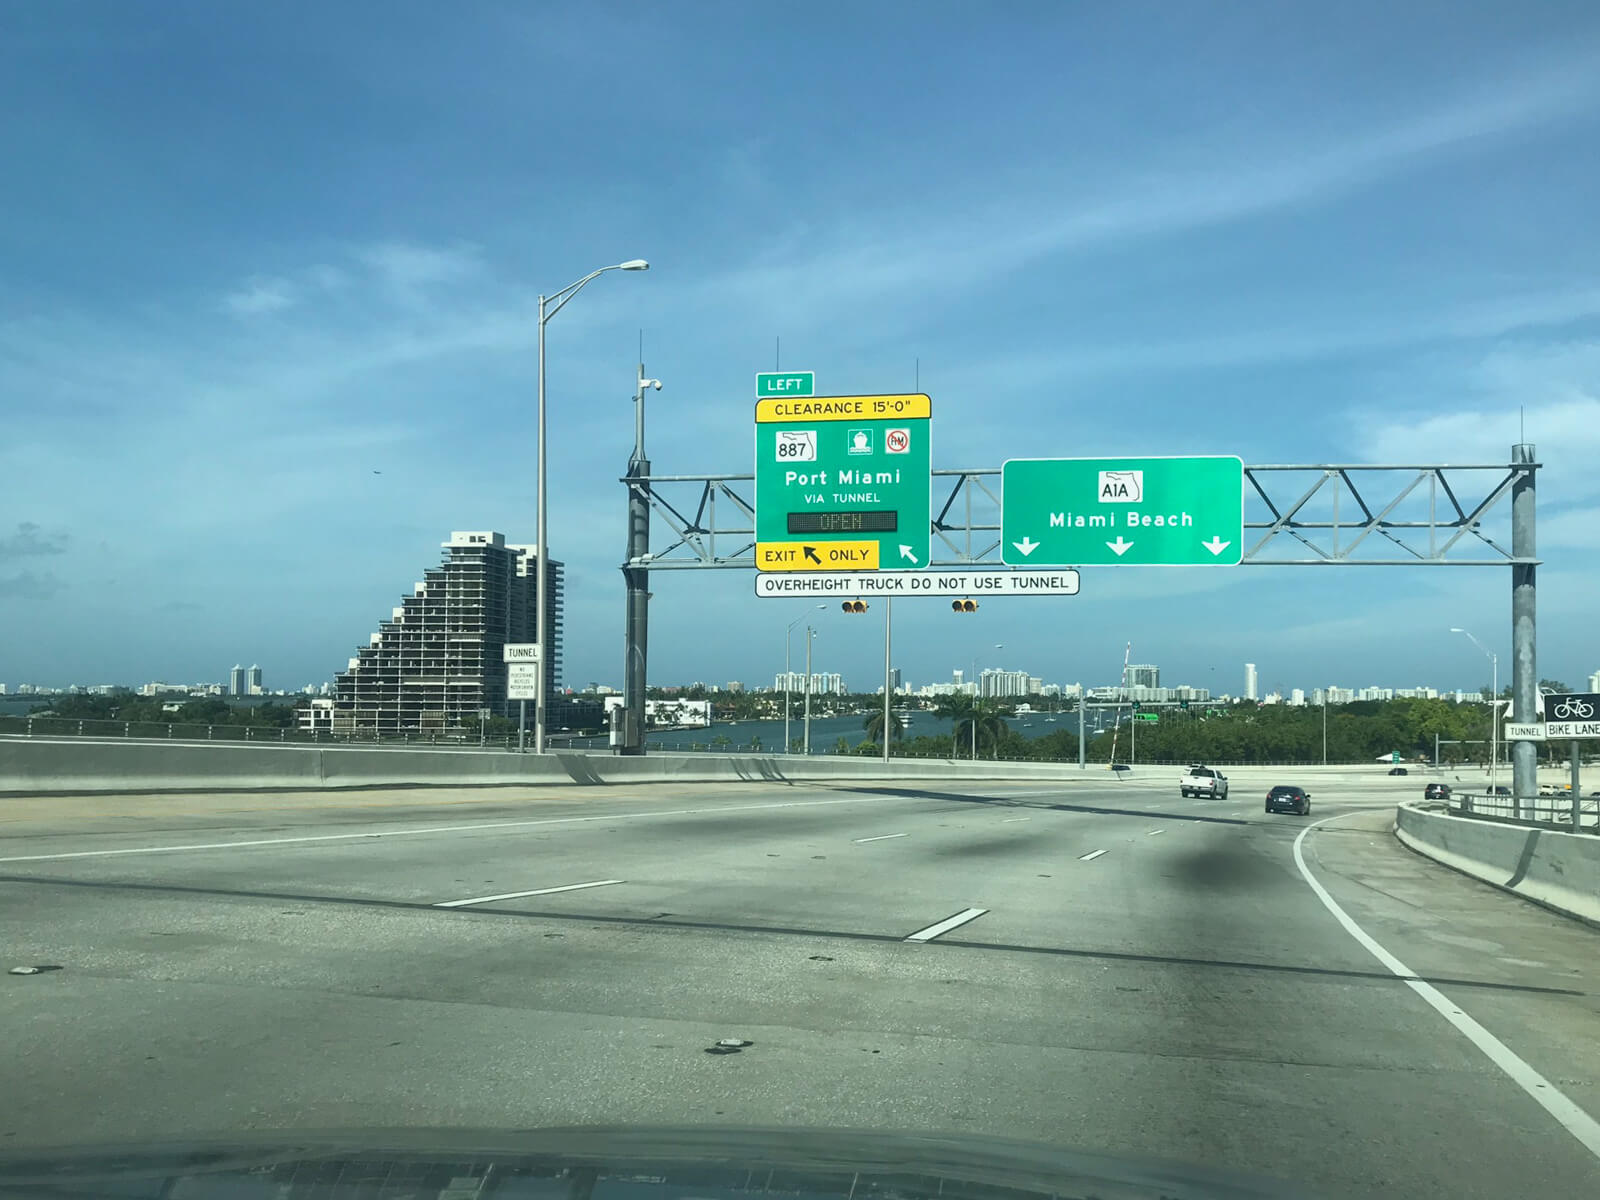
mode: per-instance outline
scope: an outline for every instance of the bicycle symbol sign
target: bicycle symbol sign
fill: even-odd
[[[1600,738],[1600,693],[1581,693],[1579,694],[1544,695],[1543,705],[1547,736],[1553,738]]]

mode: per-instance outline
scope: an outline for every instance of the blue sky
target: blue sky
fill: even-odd
[[[261,662],[273,687],[330,679],[460,528],[534,539],[534,299],[602,264],[642,255],[650,272],[601,278],[550,324],[551,551],[569,563],[567,681],[621,682],[623,471],[640,330],[647,372],[667,384],[650,398],[650,451],[658,473],[750,470],[752,374],[773,364],[817,370],[825,392],[909,391],[916,373],[935,402],[935,467],[998,466],[1006,457],[1234,453],[1253,463],[1505,461],[1522,419],[1540,454],[1540,670],[1572,682],[1600,667],[1600,239],[1600,11],[1587,4],[461,4],[0,3],[0,155],[0,682],[219,680],[234,662]],[[1481,684],[1488,666],[1451,624],[1509,656],[1508,570],[1246,568],[1085,570],[1079,598],[996,602],[960,619],[937,601],[896,613],[897,663],[919,684],[980,661],[1063,680],[1114,681],[1126,642],[1169,681],[1239,692],[1245,660],[1260,664],[1262,686]],[[656,576],[651,681],[770,681],[798,604],[754,600],[747,571]],[[881,678],[881,621],[821,612],[816,664],[866,688]]]

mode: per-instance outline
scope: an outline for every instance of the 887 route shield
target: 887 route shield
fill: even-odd
[[[925,393],[857,396],[767,398],[757,402],[755,451],[756,565],[760,571],[792,572],[803,571],[842,572],[926,568],[929,560],[931,513],[931,400]]]

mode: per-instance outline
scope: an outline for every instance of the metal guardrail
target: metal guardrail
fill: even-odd
[[[225,724],[200,724],[82,719],[45,716],[0,716],[0,735],[55,738],[72,737],[150,741],[218,742],[275,745],[284,744],[408,748],[435,746],[502,751],[516,746],[516,734],[498,735],[483,740],[465,731],[381,735],[368,731],[347,732],[311,731],[298,728]]]
[[[1573,804],[1570,794],[1544,795],[1520,800],[1511,796],[1458,792],[1451,795],[1445,803],[1445,810],[1452,815],[1467,817],[1523,826],[1558,829],[1568,831],[1600,833],[1600,797],[1580,797],[1578,825],[1574,831]]]
[[[384,734],[368,731],[312,731],[291,727],[153,722],[0,715],[0,736],[114,738],[120,739],[289,745],[359,746],[365,748],[404,748],[432,747],[503,752],[517,748],[515,732],[484,738],[462,730]],[[1247,767],[1303,768],[1324,766],[1368,769],[1384,774],[1389,765],[1365,760],[1323,762],[1319,759],[1206,760],[1207,765],[1220,768]],[[755,746],[732,739],[719,743],[712,734],[703,741],[671,746],[648,746],[659,753],[784,754],[781,744]],[[551,748],[580,753],[610,754],[607,735],[550,735]],[[1196,759],[1142,759],[1131,764],[1134,772],[1181,771]],[[980,755],[987,761],[1016,762],[1077,762],[1075,753],[1056,759]],[[894,750],[893,758],[943,761],[951,756],[937,753],[915,754]],[[1412,776],[1428,775],[1444,769],[1412,763],[1406,765]],[[839,756],[837,746],[813,745],[812,756]],[[1090,769],[1106,770],[1107,762],[1089,762]],[[845,756],[857,756],[853,748]]]

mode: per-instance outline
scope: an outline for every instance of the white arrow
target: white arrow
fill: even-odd
[[[914,563],[917,561],[917,557],[912,547],[902,544],[899,547],[901,557],[907,559]]]
[[[1022,555],[1027,556],[1041,544],[1031,540],[1026,534],[1021,541],[1013,543],[1015,547]]]
[[[1220,539],[1220,537],[1214,534],[1212,540],[1201,543],[1214,555],[1220,555],[1232,542]]]
[[[1134,542],[1125,541],[1119,533],[1118,539],[1114,542],[1107,542],[1106,545],[1116,554],[1120,557],[1129,549],[1133,546]]]

